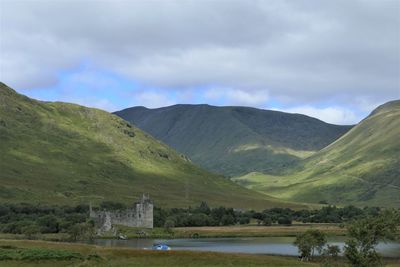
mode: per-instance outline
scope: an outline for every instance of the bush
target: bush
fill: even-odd
[[[263,225],[266,226],[271,226],[272,224],[272,219],[270,217],[266,216],[263,220]]]
[[[38,220],[38,224],[41,228],[41,232],[44,233],[55,233],[59,232],[59,223],[57,217],[56,217],[53,215],[47,215],[42,217]]]
[[[250,218],[248,217],[243,217],[245,216],[239,218],[239,224],[244,225],[245,224],[249,224],[250,222]]]
[[[235,220],[233,216],[231,215],[223,215],[223,217],[221,219],[221,225],[228,226],[226,225],[231,225],[235,223]]]
[[[67,234],[69,235],[69,240],[73,241],[82,240],[89,240],[93,239],[94,235],[94,229],[93,225],[89,222],[86,223],[74,224],[67,230]]]
[[[286,216],[281,216],[283,217],[279,217],[278,220],[278,224],[285,225],[291,225],[292,223],[292,219],[290,217]]]

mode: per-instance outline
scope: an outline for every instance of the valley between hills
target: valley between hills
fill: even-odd
[[[216,107],[205,105],[180,105],[153,110],[141,107],[129,109],[113,114],[100,110],[67,103],[38,101],[19,94],[4,84],[0,84],[0,246],[0,266],[46,266],[79,264],[83,266],[173,266],[261,266],[316,266],[326,260],[323,256],[304,263],[292,257],[243,254],[224,253],[191,251],[183,252],[174,237],[190,243],[199,238],[215,238],[216,250],[224,237],[245,243],[242,249],[271,239],[278,245],[277,237],[292,240],[283,244],[286,250],[303,237],[312,234],[320,234],[326,247],[330,239],[352,234],[351,229],[361,223],[389,227],[398,223],[398,213],[385,208],[400,208],[399,151],[400,101],[393,101],[380,106],[356,126],[344,126],[328,124],[308,116],[240,107]],[[149,248],[134,241],[136,248],[105,248],[103,241],[117,241],[148,240],[156,250],[159,237],[168,240],[177,250],[165,255],[138,249]],[[396,256],[389,250],[382,262],[396,266]],[[346,264],[346,258],[329,256],[327,260],[336,264]],[[132,208],[132,204],[143,192],[151,196],[151,201],[145,197]],[[140,213],[129,219],[123,219],[132,209]],[[142,215],[148,220],[149,225],[140,224]],[[15,239],[41,239],[37,242]],[[66,241],[75,243],[56,243],[47,241]],[[98,245],[78,244],[77,241]],[[397,232],[390,227],[390,234]],[[133,246],[131,242],[123,246]],[[140,226],[131,225],[132,221]]]
[[[343,205],[400,207],[400,100],[381,105],[357,125],[353,126],[332,125],[304,115],[242,107],[218,107],[206,105],[178,105],[155,109],[140,107],[129,108],[115,113],[119,116],[137,125],[177,150],[188,155],[193,161],[209,171],[222,173],[243,186],[274,197],[298,203],[313,203]]]
[[[217,107],[206,105],[177,105],[153,110],[140,107],[131,108],[112,114],[100,110],[67,103],[38,101],[19,94],[2,83],[0,89],[0,158],[0,199],[4,202],[41,202],[65,204],[96,203],[106,200],[128,203],[144,192],[149,193],[158,205],[168,207],[185,207],[205,201],[212,206],[223,205],[239,208],[259,208],[278,207],[303,208],[323,204],[369,206],[400,207],[400,138],[400,101],[392,101],[379,107],[357,125],[353,126],[332,125],[304,115],[242,107]]]

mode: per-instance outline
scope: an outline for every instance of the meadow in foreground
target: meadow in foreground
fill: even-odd
[[[38,241],[30,241],[0,240],[0,267],[29,266],[56,266],[60,267],[69,266],[83,266],[87,267],[96,266],[122,266],[126,267],[135,266],[147,267],[160,266],[166,267],[173,266],[204,266],[208,267],[217,266],[239,266],[243,267],[258,266],[318,266],[318,264],[301,262],[296,258],[290,257],[258,255],[217,253],[207,252],[171,251],[164,252],[160,251],[138,250],[126,248],[110,248],[88,245],[61,243]]]

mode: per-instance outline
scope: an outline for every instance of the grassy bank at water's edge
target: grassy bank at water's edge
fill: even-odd
[[[126,248],[110,248],[88,245],[61,243],[56,243],[40,241],[30,241],[0,240],[0,267],[9,267],[18,266],[22,267],[39,266],[44,267],[49,266],[56,266],[60,267],[69,266],[108,266],[112,267],[117,266],[132,267],[136,266],[145,267],[161,266],[166,267],[173,266],[208,267],[221,266],[239,266],[243,267],[262,266],[266,267],[271,266],[319,266],[314,263],[303,263],[292,257],[241,254],[214,253],[208,252],[172,251],[160,251],[138,250]],[[27,255],[23,260],[19,255]],[[6,259],[7,255],[11,257]]]

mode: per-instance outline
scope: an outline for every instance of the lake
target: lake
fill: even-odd
[[[241,253],[264,254],[291,255],[295,256],[298,255],[297,247],[293,246],[294,237],[250,237],[248,238],[210,238],[188,239],[135,239],[125,240],[103,239],[98,239],[88,242],[91,244],[115,247],[128,247],[140,249],[151,249],[154,244],[164,243],[170,246],[172,250],[212,251],[217,252]],[[377,247],[378,252],[387,257],[400,257],[400,242],[389,242],[387,243],[380,243]],[[328,243],[332,245],[338,245],[342,250],[344,245],[345,237],[333,237],[328,239]]]

